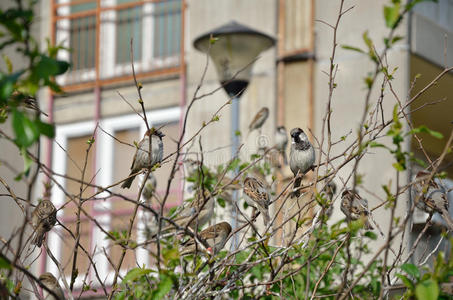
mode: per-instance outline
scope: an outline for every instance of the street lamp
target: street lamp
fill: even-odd
[[[246,89],[251,79],[253,63],[259,54],[273,46],[275,43],[275,39],[267,34],[257,31],[234,21],[232,21],[222,26],[214,29],[200,36],[194,40],[194,47],[198,50],[204,53],[208,53],[214,63],[220,82],[228,95],[232,100],[231,123],[231,137],[232,141],[231,154],[233,157],[239,146],[239,137],[237,133],[240,127],[239,108],[239,99]],[[236,228],[236,216],[237,214],[235,206],[233,214],[233,228]],[[211,35],[217,39],[214,44],[210,42]],[[236,192],[233,196],[233,201],[237,200]],[[237,241],[233,238],[233,248]]]

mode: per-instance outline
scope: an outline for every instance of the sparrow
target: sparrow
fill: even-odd
[[[330,181],[324,188],[325,189],[321,192],[326,195],[327,199],[330,204],[326,211],[326,214],[329,218],[332,214],[333,210],[333,205],[332,201],[337,189],[337,187],[334,181]]]
[[[244,181],[243,194],[244,192],[244,198],[248,205],[257,209],[260,211],[263,217],[264,224],[266,227],[270,220],[268,209],[270,204],[270,198],[269,193],[264,184],[255,178],[251,177],[247,177]]]
[[[267,119],[269,115],[269,110],[267,107],[263,107],[255,116],[249,125],[249,132],[254,131],[252,130],[260,129],[263,125]]]
[[[222,222],[206,228],[197,235],[208,244],[209,248],[205,249],[212,255],[217,254],[225,245],[232,230],[231,225],[227,222]],[[202,246],[196,244],[193,238],[191,238],[181,244],[180,255],[183,256],[193,254],[200,251]]]
[[[315,153],[314,149],[307,136],[301,128],[295,128],[290,131],[291,138],[290,161],[290,168],[296,178],[294,184],[294,190],[293,196],[298,197],[300,196],[300,192],[298,189],[302,181],[302,177],[305,173],[311,169],[315,161]]]
[[[275,147],[281,154],[282,155],[284,164],[287,165],[287,161],[286,150],[288,142],[287,132],[285,127],[283,126],[279,126],[276,131],[275,134]]]
[[[157,184],[156,177],[152,174],[154,173],[150,173],[148,178],[143,189],[142,194],[145,200],[149,202],[152,196],[156,189]]]
[[[356,192],[352,190],[345,190],[342,194],[341,207],[341,211],[344,213],[348,220],[357,220],[361,218],[364,220],[364,225],[366,230],[372,230],[373,228],[370,223],[368,219],[369,214],[368,205],[368,200],[364,199]]]
[[[42,284],[50,290],[53,291],[58,298],[54,298],[56,297],[50,293],[45,289],[43,289],[43,299],[46,300],[63,300],[65,299],[63,291],[57,280],[51,273],[47,272],[39,276],[39,280],[40,280]]]
[[[32,242],[35,246],[42,247],[42,242],[47,232],[50,231],[55,224],[57,220],[56,215],[57,215],[57,211],[55,207],[51,201],[46,199],[41,200],[32,213],[32,219],[31,217],[32,224],[35,230],[35,236]]]
[[[450,230],[453,231],[453,222],[448,211],[449,209],[449,203],[446,192],[445,187],[441,186],[436,182],[432,178],[428,183],[427,181],[431,173],[424,171],[420,171],[415,175],[415,180],[417,181],[414,185],[414,189],[417,195],[421,194],[421,198],[417,201],[416,206],[420,209],[430,214],[437,212],[442,216]],[[426,189],[423,188],[427,185]]]
[[[184,207],[177,215],[173,220],[178,226],[183,227],[187,226],[187,223],[193,218],[192,222],[189,225],[189,227],[195,230],[197,225],[199,229],[210,220],[213,215],[214,205],[214,201],[213,196],[206,188],[204,191],[204,196],[202,195],[202,191],[200,188],[195,195],[194,199],[190,202],[188,206]],[[162,231],[167,231],[174,228],[174,225],[169,225]],[[196,215],[196,219],[192,217]]]
[[[130,188],[135,176],[130,176],[145,168],[150,168],[156,164],[161,162],[163,157],[163,144],[162,139],[165,135],[158,130],[153,128],[146,131],[144,137],[139,143],[135,154],[133,160],[131,167],[131,171],[129,176],[120,187],[125,188]],[[149,154],[149,138],[151,135],[151,160]]]

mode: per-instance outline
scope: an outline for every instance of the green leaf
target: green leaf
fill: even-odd
[[[13,69],[13,67],[12,63],[10,59],[6,54],[2,54],[2,57],[4,61],[6,66],[7,66],[8,73],[11,74]]]
[[[22,70],[17,72],[10,75],[0,74],[0,102],[5,101],[9,99],[14,89],[14,86],[16,82],[19,78],[24,72],[24,70]]]
[[[412,290],[414,289],[414,285],[410,279],[406,276],[401,274],[395,274],[396,276],[397,277],[401,279],[404,285],[408,288]]]
[[[166,262],[167,262],[174,259],[178,259],[179,257],[179,253],[177,249],[176,248],[172,248],[172,249],[167,250],[163,252],[163,257]]]
[[[219,197],[217,199],[217,203],[223,208],[225,208],[226,204],[225,206],[225,200],[223,198]]]
[[[342,48],[346,50],[357,51],[355,52],[364,53],[366,52],[361,49],[360,48],[347,45],[341,45]]]
[[[155,290],[153,292],[151,300],[152,299],[162,299],[171,289],[173,284],[171,279],[170,277],[165,275],[161,275],[160,278],[161,279]]]
[[[29,155],[27,153],[26,148],[21,148],[21,155],[23,156],[24,162],[24,172],[27,176],[28,174],[28,172],[33,163],[33,161]]]
[[[11,269],[11,265],[10,264],[5,258],[1,257],[0,258],[0,269]]]
[[[415,291],[416,296],[418,300],[437,300],[439,295],[439,288],[437,282],[431,279],[428,279],[417,284]]]
[[[39,137],[39,130],[34,122],[33,122],[23,113],[17,110],[13,110],[13,118],[12,123],[16,138],[15,142],[19,147],[23,147],[27,148],[33,144]]]
[[[400,3],[398,2],[396,3],[394,3],[393,6],[384,6],[384,16],[387,28],[395,28],[399,19]]]
[[[369,146],[372,148],[376,148],[380,147],[383,148],[387,148],[386,146],[380,143],[378,143],[374,141],[370,142]]]
[[[55,133],[54,126],[51,124],[43,122],[39,119],[37,119],[36,118],[35,123],[40,133],[50,138],[54,138],[55,137]]]
[[[370,231],[366,231],[368,232],[365,232],[365,236],[373,240],[377,240],[377,236],[374,232]]]
[[[127,273],[123,280],[123,282],[135,281],[137,279],[152,272],[152,270],[151,269],[133,268]]]
[[[398,163],[393,163],[392,166],[398,171],[403,171],[405,170],[405,166],[397,162]]]
[[[442,133],[429,129],[427,126],[423,125],[422,125],[417,128],[415,128],[409,132],[412,134],[421,133],[427,133],[434,137],[438,139],[443,139],[443,137],[444,137]]]
[[[409,275],[417,279],[418,279],[420,278],[420,274],[418,269],[414,264],[406,263],[401,266],[400,269],[407,273]]]

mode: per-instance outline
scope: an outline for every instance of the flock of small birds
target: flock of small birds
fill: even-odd
[[[448,212],[448,202],[446,188],[434,180],[430,172],[426,171],[421,171],[416,174],[413,185],[413,199],[418,199],[416,206],[429,214],[438,213],[443,217],[449,228],[453,231],[453,223]],[[294,176],[294,183],[291,197],[301,197],[301,181],[306,173],[314,169],[315,157],[315,150],[308,137],[301,128],[293,128],[290,132],[291,142],[289,158],[289,166]],[[165,135],[160,131],[153,128],[146,132],[143,138],[138,144],[130,169],[130,175],[123,181],[122,188],[130,188],[135,178],[142,170],[151,168],[162,161],[164,145],[162,139]],[[213,217],[214,200],[215,194],[207,190],[197,190],[194,199],[179,211],[173,222],[180,227],[188,227],[195,230],[204,226]],[[263,217],[264,225],[268,226],[271,220],[269,213],[271,198],[268,185],[263,179],[253,175],[245,178],[241,184],[233,184],[232,190],[242,188],[244,199],[254,210],[258,210]],[[34,237],[31,242],[40,248],[46,234],[55,225],[57,210],[49,199],[42,199],[32,213],[32,223],[34,230]],[[367,200],[362,198],[355,190],[345,189],[341,195],[341,203],[340,207],[347,220],[362,220],[366,230],[374,230],[369,220],[370,214]],[[231,235],[233,229],[228,222],[224,221],[208,227],[197,234],[208,246],[204,251],[212,255],[217,254],[225,245]],[[284,126],[278,126],[275,133],[275,149],[281,153],[284,164],[288,164],[286,153],[288,138],[287,132]],[[56,296],[63,298],[63,292],[54,276],[49,273],[45,273],[40,276],[41,283],[54,292]],[[269,109],[264,107],[255,116],[249,126],[249,132],[261,129],[269,115]],[[180,254],[187,255],[202,252],[202,248],[192,237],[181,243]],[[149,201],[155,192],[157,183],[154,175],[150,173],[143,190],[143,197]],[[337,188],[334,182],[330,181],[322,191],[331,202],[336,192]],[[176,226],[168,225],[161,232],[172,230]],[[46,294],[45,299],[55,299],[54,295]],[[328,216],[332,213],[333,204],[326,212]]]

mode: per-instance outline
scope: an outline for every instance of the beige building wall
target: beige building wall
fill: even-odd
[[[385,27],[384,18],[382,12],[385,1],[345,1],[344,9],[354,6],[352,10],[344,15],[341,20],[337,34],[337,46],[335,62],[339,66],[335,81],[337,85],[334,91],[332,102],[332,141],[338,141],[343,136],[347,136],[346,141],[335,145],[332,149],[332,155],[341,154],[356,137],[358,128],[364,108],[367,90],[363,78],[370,72],[374,71],[375,67],[367,56],[356,52],[342,49],[340,45],[348,45],[365,49],[362,34],[367,31],[374,43],[378,52],[384,50],[383,39],[388,35],[389,29]],[[395,191],[395,170],[392,166],[394,160],[387,150],[373,149],[360,161],[358,173],[363,175],[363,187],[359,187],[358,191],[364,198],[368,198],[370,209],[376,206],[386,199],[382,186],[390,183],[392,191]],[[316,137],[321,138],[322,134],[322,121],[325,114],[328,98],[328,77],[323,73],[329,71],[333,40],[333,32],[331,28],[320,22],[316,22],[315,34],[316,38],[316,59],[314,89],[314,129]],[[389,69],[398,68],[392,85],[400,99],[406,99],[409,86],[409,62],[407,18],[395,34],[407,37],[388,52]],[[315,18],[331,24],[335,24],[339,9],[339,1],[325,1],[316,1]],[[342,169],[335,180],[340,191],[345,187],[352,187],[352,180],[344,183],[353,169],[353,162],[351,162]],[[390,222],[389,210],[379,208],[373,212],[374,218],[379,224],[384,232],[388,232],[388,226]],[[383,104],[386,121],[390,118],[396,101],[390,92],[386,92]],[[383,76],[379,76],[371,94],[370,109],[375,107],[378,100]],[[403,216],[406,210],[408,197],[398,197],[397,216]],[[338,194],[331,221],[335,221],[345,217],[339,209],[340,201]],[[399,185],[404,185],[407,181],[407,176],[402,172]],[[376,247],[385,241],[379,237],[370,247]],[[384,137],[378,141],[390,145],[391,141]],[[340,158],[333,163],[337,166],[343,162],[344,158]],[[375,193],[381,200],[376,199],[371,193]]]

